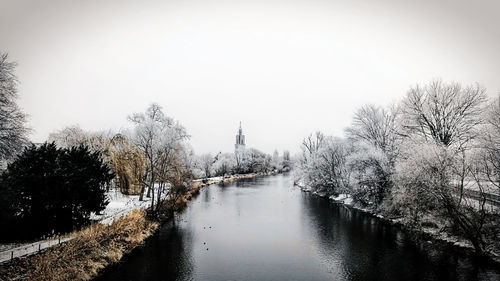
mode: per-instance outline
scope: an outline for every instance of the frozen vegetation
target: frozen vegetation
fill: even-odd
[[[346,130],[346,138],[336,138],[318,132],[305,138],[302,143],[302,152],[296,161],[295,182],[303,188],[317,194],[371,213],[394,223],[399,223],[416,232],[423,232],[459,245],[471,247],[479,255],[497,256],[500,252],[500,221],[499,217],[500,195],[500,99],[488,100],[485,89],[478,85],[462,86],[456,83],[447,83],[437,80],[427,85],[412,87],[402,101],[387,108],[373,105],[365,105],[356,111],[351,125]]]

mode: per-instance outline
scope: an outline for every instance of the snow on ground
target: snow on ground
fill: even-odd
[[[91,220],[97,221],[103,224],[111,224],[115,218],[118,218],[128,213],[134,209],[145,209],[151,205],[151,198],[143,197],[144,201],[139,201],[139,195],[123,195],[118,189],[111,189],[106,195],[109,202],[104,211],[100,215],[94,214],[91,215]],[[72,239],[70,236],[69,238],[65,238],[48,240],[40,240],[35,242],[25,243],[12,243],[0,244],[0,264],[13,258],[34,254],[40,250],[51,247],[60,243],[63,243]],[[166,197],[165,193],[162,194],[162,200]]]
[[[353,199],[349,196],[351,195],[345,194],[340,194],[337,196],[331,196],[328,198],[334,201],[342,203],[346,205],[352,205],[353,203]]]
[[[206,178],[196,179],[192,181],[195,182],[200,182],[205,180],[210,181],[222,181],[223,179],[223,177],[221,176],[217,176],[219,177],[214,177]]]
[[[482,191],[487,193],[499,195],[499,190],[494,184],[489,181],[481,181],[479,187],[478,183],[474,180],[469,179],[464,181],[464,185],[465,189],[480,191],[482,188]],[[457,180],[453,181],[452,182],[452,183],[457,185],[457,186],[461,183]],[[479,188],[481,185],[481,189]]]
[[[143,201],[139,201],[139,195],[126,195],[122,194],[119,190],[113,189],[108,192],[106,196],[109,201],[110,201],[103,212],[102,211],[100,215],[94,214],[91,215],[91,220],[98,221],[103,224],[111,224],[115,218],[118,218],[128,213],[134,209],[145,209],[151,205],[151,199],[144,196]],[[166,198],[165,197],[165,193],[162,193],[162,199]]]

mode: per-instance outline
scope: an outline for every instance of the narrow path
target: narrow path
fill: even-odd
[[[74,238],[70,237],[68,238],[63,238],[50,240],[40,241],[17,247],[6,250],[0,252],[0,263],[10,260],[14,258],[26,256],[36,253],[44,249],[69,241]]]

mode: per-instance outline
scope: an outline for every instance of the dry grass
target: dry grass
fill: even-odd
[[[0,271],[0,280],[88,280],[96,276],[101,269],[120,260],[122,256],[141,244],[158,227],[158,223],[147,220],[145,210],[134,210],[127,215],[118,219],[111,225],[96,224],[84,229],[76,234],[74,239],[64,244],[45,250],[38,254],[20,259],[16,259],[1,266]]]

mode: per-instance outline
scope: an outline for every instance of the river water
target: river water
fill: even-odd
[[[190,202],[185,210],[172,221],[165,224],[157,234],[148,240],[145,246],[135,251],[121,263],[106,270],[97,280],[500,280],[500,270],[492,265],[484,265],[446,246],[437,246],[428,242],[414,243],[401,229],[386,224],[366,214],[301,191],[292,185],[291,177],[283,175],[242,180],[224,185],[213,185],[202,189],[200,195]]]

